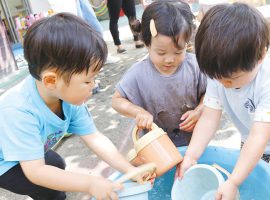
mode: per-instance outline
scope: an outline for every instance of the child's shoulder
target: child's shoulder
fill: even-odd
[[[267,83],[270,87],[270,78],[269,80],[270,74],[270,59],[268,55],[264,58],[264,59],[262,63],[259,71],[256,77],[257,84],[262,85],[266,86],[264,85]]]
[[[145,56],[137,62],[132,65],[128,70],[129,72],[133,72],[134,74],[134,72],[141,73],[144,71],[149,69],[148,66],[151,66],[150,59],[148,55]]]
[[[27,107],[27,105],[31,105],[32,103],[33,102],[29,102],[31,95],[30,88],[27,82],[28,80],[28,78],[22,81],[22,82],[5,92],[0,98],[0,107],[1,109],[8,108],[19,109],[23,107]]]
[[[187,68],[189,68],[191,70],[196,72],[197,73],[201,72],[200,71],[197,60],[195,54],[191,53],[186,53],[185,59],[184,62]]]
[[[188,64],[193,65],[197,67],[198,65],[196,57],[197,56],[193,53],[191,53],[187,52],[185,58],[185,62],[190,63]]]

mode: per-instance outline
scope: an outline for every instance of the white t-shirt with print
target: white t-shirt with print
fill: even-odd
[[[208,79],[206,94],[204,100],[204,104],[208,107],[215,109],[224,109],[228,114],[234,124],[238,129],[242,136],[242,141],[246,142],[244,141],[248,138],[249,131],[254,121],[261,122],[270,122],[270,61],[269,57],[266,57],[261,65],[259,70],[254,80],[247,85],[239,89],[229,88],[225,88],[222,84],[215,80]],[[268,142],[268,146],[265,150],[266,153],[270,153],[270,145]],[[265,132],[260,134],[266,134]]]

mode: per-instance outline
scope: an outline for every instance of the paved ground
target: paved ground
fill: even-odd
[[[126,18],[122,18],[119,24],[121,25],[120,32],[122,41],[128,51],[126,54],[118,55],[116,53],[116,49],[113,44],[110,34],[106,27],[108,27],[108,21],[101,22],[105,28],[104,37],[108,45],[109,51],[112,55],[117,56],[122,59],[119,63],[115,64],[106,65],[97,78],[101,81],[101,91],[90,99],[87,104],[93,116],[99,130],[109,137],[124,155],[131,147],[130,132],[132,128],[132,121],[117,114],[111,107],[111,98],[114,91],[114,87],[126,70],[134,63],[141,58],[146,55],[147,51],[145,48],[141,49],[136,49],[134,44],[128,27]],[[78,137],[72,135],[70,138],[64,139],[57,149],[57,152],[61,154],[65,159],[67,163],[67,170],[74,170],[84,173],[100,173],[106,176],[113,172],[106,164],[102,162],[92,153],[88,150]],[[224,116],[221,125],[221,129],[211,144],[214,145],[229,147],[238,149],[240,141],[240,136],[225,115]],[[0,82],[0,91],[4,92],[12,83],[20,81],[27,73],[23,66],[17,75],[13,75],[10,79],[15,81],[10,81]],[[0,189],[0,200],[26,200],[31,199],[26,197],[13,194],[4,190]],[[88,199],[87,195],[75,193],[68,193],[68,200],[73,200]],[[138,16],[141,16],[142,9],[138,6]]]

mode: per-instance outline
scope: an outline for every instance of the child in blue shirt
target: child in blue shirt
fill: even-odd
[[[24,53],[29,65],[30,76],[17,86],[4,94],[0,99],[0,118],[1,124],[0,139],[0,187],[15,193],[29,196],[34,199],[45,200],[62,200],[66,198],[64,191],[85,192],[99,199],[118,199],[115,190],[121,189],[121,185],[109,181],[105,178],[65,171],[65,161],[50,148],[67,132],[79,135],[89,148],[114,168],[124,173],[136,169],[122,157],[108,138],[99,133],[87,108],[84,103],[91,95],[95,76],[103,65],[107,55],[107,48],[105,43],[98,33],[78,17],[65,13],[61,13],[48,18],[42,19],[33,24],[25,35],[24,44]]]
[[[183,162],[178,171],[178,176],[183,177],[184,172],[192,165],[195,164],[214,135],[217,129],[223,109],[226,111],[235,125],[241,133],[244,144],[237,162],[229,178],[219,188],[217,192],[216,199],[229,200],[234,200],[239,186],[246,179],[262,156],[264,158],[269,158],[270,150],[270,79],[270,61],[266,54],[269,44],[269,29],[266,21],[258,10],[245,4],[239,3],[218,5],[209,10],[204,17],[198,30],[195,40],[195,44],[196,54],[200,69],[209,77],[204,103],[204,109],[201,117],[195,127],[193,135],[189,146],[185,154]]]
[[[195,26],[193,23],[194,17],[189,6],[185,1],[176,0],[160,1],[152,2],[145,10],[142,17],[142,38],[148,50],[149,56],[145,59],[133,65],[125,74],[117,85],[112,101],[113,108],[121,114],[128,117],[134,118],[138,127],[142,129],[146,128],[150,129],[153,122],[166,131],[176,146],[183,146],[188,145],[195,125],[201,114],[203,105],[202,102],[206,87],[206,78],[200,71],[195,55],[190,53],[186,53],[186,48]]]

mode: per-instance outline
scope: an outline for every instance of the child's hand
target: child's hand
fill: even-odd
[[[89,188],[89,194],[94,197],[98,200],[108,200],[114,199],[112,200],[118,200],[118,196],[116,192],[114,192],[123,188],[123,186],[122,185],[118,183],[114,183],[100,176],[92,176],[91,179],[92,179],[91,184]]]
[[[181,118],[180,120],[183,121],[179,124],[179,128],[184,131],[188,132],[192,132],[197,122],[201,115],[203,107],[199,105],[195,110],[190,110],[184,113]]]
[[[143,109],[141,109],[137,114],[135,119],[136,121],[136,123],[139,129],[150,129],[152,125],[153,121],[153,116],[147,111]]]
[[[150,172],[146,172],[144,173],[139,175],[133,178],[132,179],[132,180],[138,182],[136,183],[142,184],[146,181],[150,181],[152,185],[154,182],[156,177],[156,173],[152,173],[152,175]],[[133,167],[133,170],[132,168],[127,172],[133,172],[137,170],[136,168],[138,167]]]
[[[215,199],[218,200],[235,200],[237,194],[238,188],[238,186],[234,183],[233,182],[230,178],[226,181],[220,186],[217,192]]]
[[[193,165],[197,164],[197,161],[188,155],[185,155],[183,161],[179,164],[177,166],[175,177],[175,178],[179,178],[182,179],[184,175],[185,172]]]

